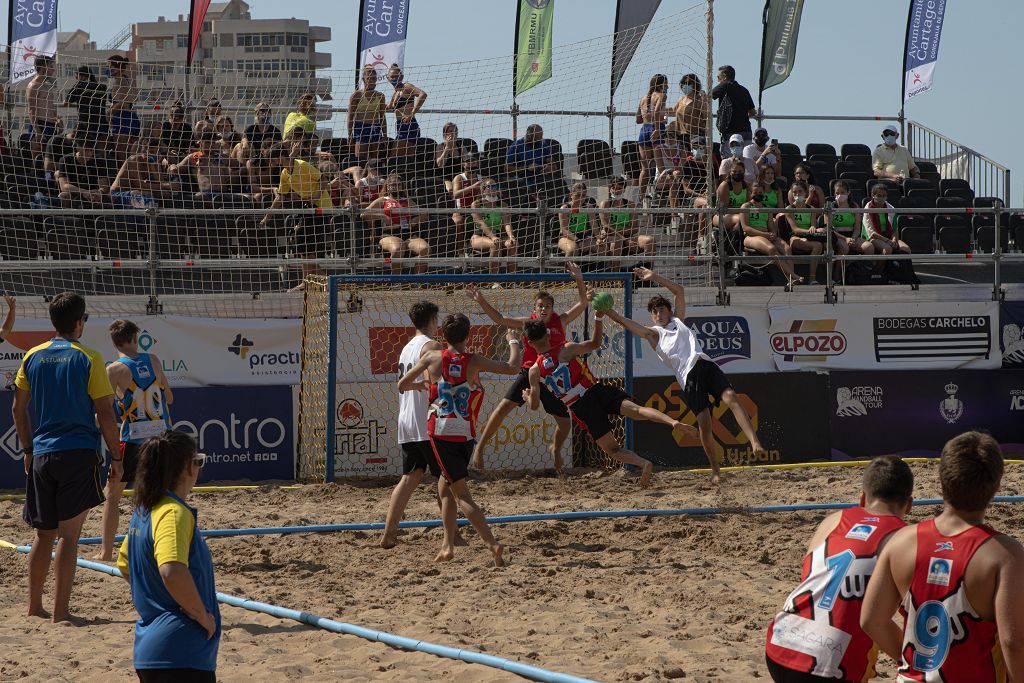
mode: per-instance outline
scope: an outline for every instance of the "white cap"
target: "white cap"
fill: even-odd
[[[745,140],[742,134],[737,133],[730,136],[729,141],[730,145],[737,142],[742,144]]]
[[[883,133],[891,132],[898,135],[899,132],[897,127],[893,124],[887,124],[883,129]]]

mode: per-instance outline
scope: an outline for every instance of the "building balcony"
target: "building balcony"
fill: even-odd
[[[332,55],[328,53],[313,52],[310,61],[310,67],[314,69],[322,69],[331,67],[332,61]]]
[[[331,40],[331,28],[322,26],[309,26],[308,33],[310,42],[323,42]]]

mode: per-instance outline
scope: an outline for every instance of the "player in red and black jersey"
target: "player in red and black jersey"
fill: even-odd
[[[483,372],[511,375],[520,372],[521,344],[515,331],[508,330],[510,356],[507,364],[465,351],[471,327],[469,319],[464,314],[450,314],[440,327],[448,347],[444,349],[425,352],[398,382],[399,391],[428,390],[431,402],[428,411],[428,434],[434,456],[442,473],[438,483],[442,509],[444,539],[436,561],[447,561],[453,559],[457,527],[457,510],[451,497],[492,552],[496,566],[504,566],[503,548],[493,537],[483,513],[473,500],[466,482],[469,461],[476,433],[476,420],[484,397],[479,375]],[[429,381],[421,379],[426,371]]]
[[[985,514],[1001,482],[1005,462],[997,442],[990,435],[968,431],[945,444],[938,468],[944,506],[939,516],[898,531],[882,551],[860,615],[863,628],[885,652],[901,663],[897,673],[897,682],[1000,683],[1024,679],[1024,547],[1015,539],[984,524]],[[905,621],[902,631],[891,619],[898,608]]]
[[[894,532],[906,526],[903,519],[912,507],[913,475],[908,465],[896,456],[882,456],[871,461],[864,471],[860,504],[831,514],[821,522],[810,541],[804,561],[801,582],[788,597],[767,630],[766,661],[770,675],[776,683],[805,683],[831,681],[865,681],[874,677],[877,648],[860,626],[860,615],[863,598],[881,549]]]
[[[546,325],[540,320],[529,320],[524,327],[529,345],[535,349],[538,355],[537,362],[528,370],[529,388],[523,391],[523,400],[529,402],[532,411],[540,407],[542,391],[545,387],[565,404],[574,417],[608,456],[620,462],[636,465],[642,468],[640,484],[645,487],[649,485],[653,470],[652,463],[620,445],[614,435],[608,415],[620,415],[637,420],[653,421],[671,427],[678,437],[696,435],[696,428],[673,419],[653,408],[638,406],[623,390],[595,381],[583,355],[599,348],[603,341],[603,311],[596,314],[592,339],[582,343],[565,343],[557,347],[553,345]]]
[[[566,263],[566,270],[576,283],[579,300],[562,315],[554,310],[555,299],[549,292],[542,290],[536,294],[534,313],[525,317],[506,317],[484,298],[483,294],[475,287],[468,287],[466,291],[468,296],[481,306],[487,316],[497,324],[512,329],[522,329],[529,320],[540,320],[544,322],[555,345],[565,342],[565,327],[582,314],[588,306],[587,293],[581,270],[575,263]],[[507,416],[515,409],[523,405],[523,392],[528,386],[527,371],[533,366],[538,355],[527,343],[522,360],[522,371],[488,418],[474,451],[472,463],[473,467],[483,469],[483,445],[494,436]],[[546,412],[555,420],[556,428],[549,450],[552,454],[555,470],[560,471],[562,467],[561,450],[570,432],[571,424],[566,406],[543,387],[539,398]]]

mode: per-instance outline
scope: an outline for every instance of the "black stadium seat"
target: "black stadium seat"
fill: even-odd
[[[826,154],[832,156],[838,156],[833,145],[826,143],[807,143],[805,147],[805,157],[809,158],[817,154]]]
[[[995,215],[991,213],[976,213],[971,218],[971,223],[974,234],[975,247],[978,252],[992,253],[995,249],[996,239]],[[1006,215],[1000,217],[999,233],[1003,251],[1008,250],[1010,233]]]
[[[927,172],[932,173],[938,173],[936,164],[930,161],[915,159],[915,163],[918,167],[919,171],[923,173]]]
[[[490,138],[485,141],[484,150],[483,152],[485,156],[498,156],[502,157],[506,156],[509,148],[513,142],[510,138]]]
[[[864,155],[871,157],[872,151],[870,147],[864,144],[856,143],[846,143],[841,145],[840,151],[840,155],[844,160],[853,155],[859,156]]]
[[[917,189],[935,189],[929,181],[917,178],[905,178],[903,185],[904,191],[908,193],[912,190]]]
[[[779,153],[784,157],[794,157],[802,159],[804,155],[798,145],[792,143],[780,142],[779,145]]]
[[[905,214],[898,217],[899,233],[900,239],[907,243],[913,253],[917,254],[924,253],[933,253],[935,249],[935,232],[931,217],[915,214]]]
[[[969,253],[972,248],[972,243],[971,228],[964,219],[946,221],[938,230],[938,235],[939,243],[943,250],[949,253]]]
[[[929,189],[913,189],[908,192],[908,197],[918,197],[927,202],[926,206],[935,207],[935,202],[939,197],[937,190]]]
[[[844,160],[857,165],[858,169],[873,175],[872,160],[870,154],[866,155],[851,155],[844,157]]]
[[[858,173],[866,171],[857,164],[849,161],[837,161],[834,165],[834,171],[837,176],[841,177],[844,172],[854,172]]]
[[[984,196],[986,197],[975,197],[972,203],[973,207],[978,208],[992,208],[998,206],[1002,206],[1002,200],[997,197]]]
[[[594,180],[603,181],[609,179],[613,174],[613,160],[611,148],[606,141],[594,139],[583,139],[577,143],[577,163],[580,175],[586,180]]]
[[[460,138],[462,137],[456,139],[456,144],[459,149],[471,151],[474,154],[479,154],[479,148],[476,140],[469,138]]]
[[[626,140],[621,143],[620,148],[621,162],[623,174],[628,180],[634,180],[639,177],[640,169],[640,160],[638,143],[634,140]]]

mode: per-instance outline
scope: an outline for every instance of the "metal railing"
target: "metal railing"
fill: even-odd
[[[968,181],[977,196],[999,197],[1007,207],[1011,202],[1011,186],[1010,169],[979,153],[913,120],[907,120],[907,146],[913,157],[918,160],[925,160],[935,164],[943,179],[959,178]]]

